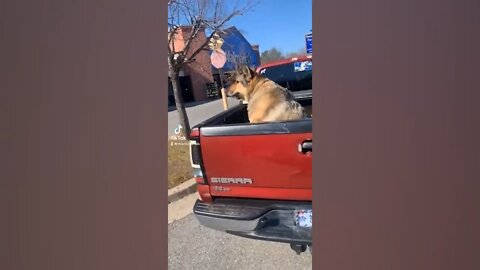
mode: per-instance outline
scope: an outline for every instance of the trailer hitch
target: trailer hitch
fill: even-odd
[[[291,243],[293,244],[290,244],[291,249],[295,251],[297,254],[298,255],[299,255],[304,252],[305,252],[307,247],[306,245],[295,244]]]

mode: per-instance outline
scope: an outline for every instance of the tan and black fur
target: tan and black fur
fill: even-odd
[[[304,109],[294,98],[290,91],[282,87],[271,80],[257,73],[247,66],[241,66],[230,78],[229,82],[230,86],[227,87],[226,92],[228,96],[234,96],[247,102],[248,115],[250,123],[272,122],[294,120],[305,118],[306,114]]]

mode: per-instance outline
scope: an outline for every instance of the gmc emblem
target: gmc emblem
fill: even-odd
[[[252,179],[248,178],[235,178],[217,177],[212,177],[211,180],[212,183],[216,183],[231,184],[253,184],[253,183]]]

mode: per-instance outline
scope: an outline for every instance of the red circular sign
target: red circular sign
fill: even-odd
[[[220,49],[218,51],[214,51],[211,55],[211,62],[214,67],[218,69],[222,68],[225,65],[226,61],[226,56],[224,51]]]

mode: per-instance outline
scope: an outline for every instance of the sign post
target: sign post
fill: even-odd
[[[213,66],[219,70],[220,83],[221,87],[221,93],[223,104],[224,110],[228,110],[228,104],[223,82],[223,69],[222,69],[226,62],[226,54],[221,48],[223,41],[219,36],[214,34],[209,44],[209,46],[213,51],[211,55],[211,62]]]
[[[224,86],[223,81],[224,76],[222,67],[219,70],[219,74],[221,87],[221,91],[222,99],[224,110],[227,110],[228,108],[227,96],[226,95]]]

